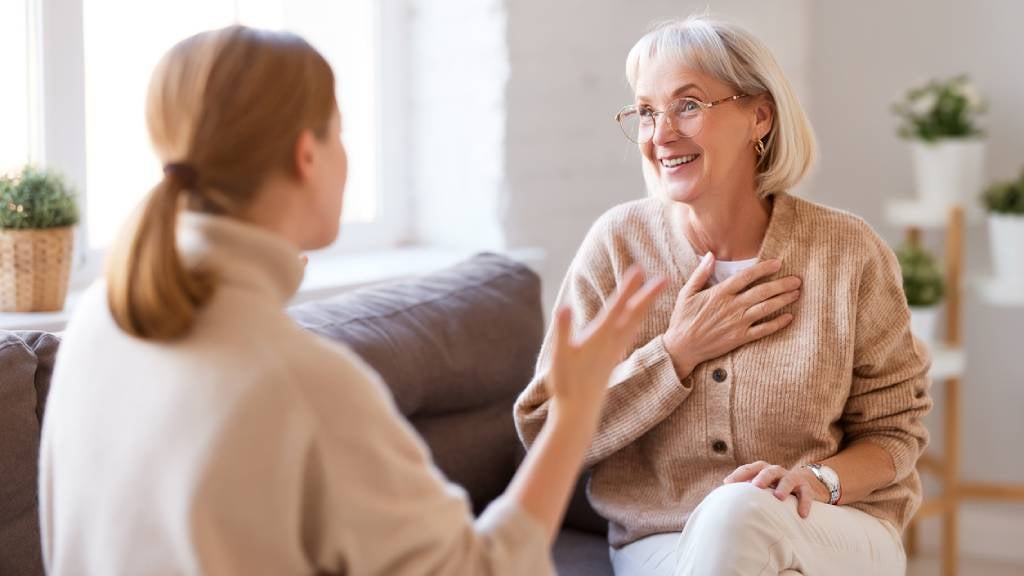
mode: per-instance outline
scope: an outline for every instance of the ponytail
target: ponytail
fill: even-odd
[[[163,179],[150,193],[112,248],[106,272],[108,305],[116,324],[128,334],[145,339],[170,340],[182,336],[191,329],[197,310],[212,296],[213,284],[208,276],[185,269],[178,252],[176,238],[177,218],[182,190],[194,188],[196,172],[186,165],[168,165]]]

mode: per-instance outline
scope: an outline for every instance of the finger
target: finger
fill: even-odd
[[[742,291],[755,281],[763,277],[769,276],[778,272],[781,268],[781,261],[777,259],[774,259],[761,262],[734,275],[720,284],[722,290],[728,293],[736,294]]]
[[[554,326],[554,332],[552,354],[553,358],[559,358],[568,350],[571,345],[572,337],[572,312],[570,308],[566,306],[557,310]]]
[[[752,342],[776,332],[791,323],[794,317],[792,313],[787,313],[768,321],[753,325],[747,331],[747,343]]]
[[[682,289],[682,293],[686,295],[691,295],[695,294],[704,288],[708,281],[714,268],[715,256],[709,251],[704,256]]]
[[[581,336],[581,340],[588,340],[596,334],[607,333],[606,326],[617,327],[619,318],[630,296],[638,290],[642,282],[641,273],[639,266],[631,266],[616,289],[597,315],[586,325]]]
[[[793,291],[784,293],[750,307],[743,313],[744,319],[749,322],[755,323],[766,317],[767,317],[798,300],[800,295],[800,290]]]
[[[775,497],[781,501],[784,501],[793,491],[799,480],[797,476],[791,473],[787,473],[779,480],[774,492]]]
[[[756,285],[741,293],[737,298],[744,305],[749,307],[769,299],[780,294],[798,289],[801,285],[802,281],[799,277],[793,276],[786,277]]]
[[[660,276],[646,282],[640,290],[631,297],[625,309],[626,313],[624,314],[623,325],[627,330],[631,330],[639,326],[639,325],[647,313],[656,296],[664,289],[668,282],[666,278]]]
[[[752,463],[739,466],[723,480],[724,483],[739,482],[743,482],[748,481],[758,474],[765,468],[770,465],[764,461],[758,461]]]
[[[643,285],[643,277],[642,270],[639,266],[633,265],[628,270],[611,298],[605,308],[605,317],[617,318],[626,306],[630,299]]]
[[[805,483],[802,483],[796,486],[796,491],[798,499],[798,513],[801,518],[806,518],[809,516],[814,500],[813,489]]]
[[[767,467],[757,474],[751,482],[754,485],[760,488],[768,488],[775,484],[776,482],[786,474],[786,470],[780,466],[774,465]]]

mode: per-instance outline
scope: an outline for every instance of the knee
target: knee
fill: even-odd
[[[694,511],[687,522],[687,528],[698,530],[706,535],[724,536],[733,541],[744,541],[758,540],[760,536],[770,537],[775,531],[772,527],[771,517],[784,505],[770,491],[756,487],[748,482],[740,482],[722,485],[707,495]]]

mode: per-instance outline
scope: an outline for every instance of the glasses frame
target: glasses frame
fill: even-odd
[[[658,115],[664,115],[671,130],[680,137],[691,138],[699,134],[703,127],[703,122],[700,130],[691,135],[684,134],[675,128],[670,117],[665,112],[682,101],[691,101],[697,104],[701,109],[700,113],[704,114],[710,109],[719,105],[749,97],[749,94],[741,93],[707,103],[693,97],[683,97],[673,100],[665,110],[658,111],[652,109],[652,114],[654,124],[648,138],[642,140],[636,139],[631,135],[623,123],[623,119],[627,113],[639,113],[640,106],[634,104],[625,106],[615,114],[614,119],[619,125],[621,130],[628,140],[637,144],[643,144],[649,142],[653,137],[657,129]]]

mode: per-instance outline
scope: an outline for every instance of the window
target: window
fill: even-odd
[[[37,39],[34,34],[35,27],[30,25],[32,21],[28,2],[7,1],[0,3],[0,74],[5,79],[3,87],[0,91],[0,175],[18,171],[26,163],[37,158],[36,143],[33,139],[40,133],[35,125],[36,111],[32,106],[36,84],[35,72],[37,68],[32,65],[32,59],[38,51],[31,49]]]
[[[29,161],[61,170],[83,195],[83,220],[78,245],[84,264],[78,268],[76,284],[88,282],[99,273],[103,253],[128,215],[161,176],[161,168],[149,144],[144,112],[146,90],[157,61],[176,42],[196,32],[235,23],[294,31],[310,41],[331,62],[337,81],[336,90],[343,117],[343,137],[349,156],[349,177],[345,195],[343,233],[331,250],[368,249],[396,246],[408,232],[403,170],[380,171],[382,140],[398,141],[404,119],[399,118],[403,66],[402,9],[396,0],[168,0],[145,2],[130,0],[1,0],[0,5],[0,68],[6,83],[0,94],[0,171],[16,170]]]
[[[161,168],[149,144],[144,115],[145,96],[150,76],[160,57],[176,42],[199,31],[239,23],[258,27],[290,30],[301,34],[322,52],[334,69],[337,79],[337,93],[343,116],[343,135],[350,158],[349,181],[346,190],[344,220],[348,223],[372,223],[378,216],[376,74],[376,16],[374,0],[178,0],[162,2],[83,0],[85,103],[87,222],[87,238],[90,249],[101,249],[109,243],[134,206],[161,177]]]

